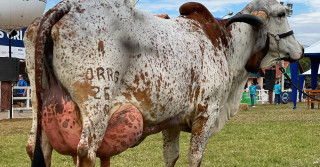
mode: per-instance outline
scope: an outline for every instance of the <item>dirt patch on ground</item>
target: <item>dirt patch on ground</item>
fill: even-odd
[[[245,103],[241,103],[239,107],[239,111],[247,111],[249,109],[249,105]]]
[[[3,136],[7,136],[17,134],[29,134],[29,133],[31,129],[32,119],[28,118],[21,118],[17,119],[8,119],[0,120],[0,137]]]

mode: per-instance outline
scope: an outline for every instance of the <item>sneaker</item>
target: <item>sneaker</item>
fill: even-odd
[[[251,107],[255,107],[257,106],[253,106]]]

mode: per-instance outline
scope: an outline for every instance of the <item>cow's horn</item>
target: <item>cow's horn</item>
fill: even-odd
[[[235,22],[244,22],[251,25],[252,26],[257,29],[261,29],[264,25],[264,22],[262,18],[258,16],[247,14],[238,14],[229,19],[226,25],[227,28],[230,24],[231,24]]]

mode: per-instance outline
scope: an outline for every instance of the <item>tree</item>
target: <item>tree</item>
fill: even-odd
[[[299,62],[302,67],[304,72],[305,72],[311,69],[311,63],[309,58],[305,57],[301,60],[299,60]]]

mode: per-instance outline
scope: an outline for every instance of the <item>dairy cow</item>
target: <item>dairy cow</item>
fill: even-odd
[[[174,166],[179,156],[179,131],[191,132],[189,156],[189,166],[200,166],[203,153],[210,137],[219,132],[227,121],[237,113],[244,85],[251,72],[256,72],[261,68],[274,64],[280,60],[295,61],[303,57],[303,48],[296,40],[288,24],[284,7],[275,0],[255,0],[250,3],[240,12],[229,20],[216,20],[204,6],[198,3],[186,3],[180,7],[180,16],[174,20],[160,19],[150,14],[132,7],[128,0],[64,0],[50,10],[41,18],[34,21],[27,31],[25,41],[27,56],[27,66],[32,87],[33,123],[26,150],[33,161],[33,166],[50,166],[52,148],[62,154],[72,156],[77,166],[94,166],[96,157],[101,158],[101,166],[110,166],[110,157],[139,144],[146,136],[163,131],[163,153],[166,166]]]

